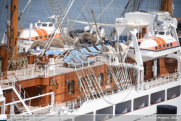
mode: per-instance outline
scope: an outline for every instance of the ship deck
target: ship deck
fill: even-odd
[[[28,66],[26,67],[22,67],[16,70],[12,71],[8,71],[7,75],[10,75],[15,74],[19,81],[22,81],[34,78],[41,77],[49,77],[64,74],[68,73],[84,68],[93,67],[105,64],[105,60],[102,56],[98,55],[99,56],[89,57],[89,60],[96,60],[96,62],[92,64],[80,66],[78,68],[78,66],[76,67],[71,65],[67,65],[63,60],[63,58],[57,59],[55,59],[55,64],[50,65],[46,64],[47,65],[35,64],[28,64]],[[46,68],[48,69],[45,69]]]

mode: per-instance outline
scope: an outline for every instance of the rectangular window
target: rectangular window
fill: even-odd
[[[161,45],[159,45],[159,48],[161,48]]]
[[[163,44],[163,47],[165,47],[165,44]]]
[[[157,46],[156,45],[155,50],[157,50]]]
[[[172,46],[172,43],[170,43],[170,46]]]
[[[35,37],[36,40],[38,40],[38,37]]]
[[[43,36],[46,38],[47,38],[47,35]]]
[[[42,36],[40,36],[40,39],[42,39]]]
[[[169,47],[169,44],[167,44],[167,47]]]

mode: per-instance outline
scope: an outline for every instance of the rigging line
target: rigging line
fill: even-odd
[[[115,16],[113,18],[115,19],[116,18],[116,14],[114,6],[114,4],[112,4],[113,9],[112,12],[112,16]]]
[[[6,18],[7,20],[6,21],[10,20],[9,19],[9,14],[8,10],[9,12],[8,7],[8,2],[5,0],[6,4],[5,2],[7,8],[6,9]]]
[[[60,3],[60,7],[62,8],[60,8],[62,11],[64,16],[64,12],[65,14],[66,12],[69,8],[69,7],[71,4],[72,0],[69,0],[69,3],[68,3],[66,8],[64,9],[61,5]],[[65,18],[66,22],[65,20],[63,25],[65,26],[69,23],[68,20],[67,15]],[[70,11],[69,14],[71,13]],[[61,1],[60,2],[61,4]],[[65,10],[62,10],[63,9]]]
[[[83,10],[82,13],[86,16],[84,17],[88,18],[85,12]],[[82,6],[79,0],[78,1],[79,5],[82,9]]]
[[[112,9],[113,7],[112,13],[114,14],[114,18],[116,18],[116,11],[113,3],[112,5]],[[115,1],[114,2],[115,4]]]
[[[128,94],[127,94],[123,100],[120,101],[122,102],[127,98],[134,88],[133,84],[132,87]],[[106,102],[112,105],[116,105],[114,103],[110,103],[112,102],[106,100],[105,97],[102,97]],[[121,91],[119,92],[116,94],[121,93]],[[128,86],[128,88],[129,88],[129,87]]]
[[[114,4],[116,9],[118,9],[116,0],[114,0]],[[115,10],[116,14],[119,15],[118,12],[118,10]],[[124,2],[125,2],[125,1],[124,0]],[[121,11],[120,10],[120,12],[121,12]]]
[[[91,2],[89,2],[91,6],[90,5],[92,11],[93,9],[92,0],[89,1]]]
[[[62,11],[63,15],[64,16],[68,9],[70,10],[70,8],[69,8],[71,4],[73,3],[71,2],[75,0],[70,0],[68,4],[67,3],[67,7],[66,10],[62,10],[63,8],[61,5],[62,4],[59,4],[60,6],[61,11]],[[68,19],[66,15],[65,18],[66,21],[64,21],[64,25],[65,27],[68,22]],[[70,12],[69,13],[70,15]]]
[[[84,6],[81,11],[81,12],[84,11],[85,7],[86,7],[88,2],[90,1],[88,0],[87,0],[86,4]],[[76,21],[77,21],[81,14],[80,12],[76,19]],[[74,27],[75,22],[74,21],[72,27]]]
[[[4,0],[3,1],[1,8],[0,15],[1,17],[2,9],[4,4]]]
[[[18,17],[18,19],[19,21],[22,14],[23,14],[28,5],[31,1],[32,0],[29,0],[24,8]]]
[[[110,24],[109,21],[109,19],[107,19],[109,16],[109,10],[108,13],[107,13],[105,18],[104,14],[106,13],[103,13],[104,18],[105,22],[105,23]],[[110,33],[109,27],[106,27],[106,33],[110,34],[108,33]],[[106,6],[106,1],[104,1],[104,10]],[[101,13],[100,12],[100,14],[101,14]],[[107,14],[108,14],[108,15],[107,16]]]
[[[109,41],[110,39],[108,35],[110,31],[109,27],[104,27],[106,32],[106,35],[108,39]],[[104,23],[108,23],[106,18],[104,14],[105,14],[104,12],[103,15],[101,17],[103,18],[104,22]],[[101,6],[101,10],[102,12],[102,8]],[[101,3],[100,5],[102,6]],[[104,5],[105,7],[105,4]]]
[[[90,4],[90,0],[88,1],[89,5],[90,6],[86,7],[85,11],[86,9],[85,13],[86,11],[88,15],[90,21],[94,21],[93,20],[92,18],[89,10],[91,9]],[[90,9],[87,8],[90,7]],[[88,19],[88,18],[87,17],[87,19]]]
[[[112,0],[109,4],[102,12],[96,19],[97,20],[105,11],[112,3],[114,0]]]
[[[69,2],[63,12],[63,14],[68,10],[68,6],[71,4],[71,0],[69,0]]]
[[[102,11],[102,6],[100,0],[98,0],[100,2],[97,2],[100,7],[99,8],[100,14]],[[104,19],[104,14],[102,17],[100,17],[102,24]],[[96,0],[96,1],[97,1],[97,0]]]
[[[100,17],[103,18],[105,24],[106,22],[107,24],[106,18],[104,14],[103,12],[103,15]],[[108,27],[104,27],[106,30],[106,34],[110,32],[109,31]],[[101,11],[100,13],[101,15],[102,9],[102,7],[101,6]],[[100,7],[101,5],[102,6],[100,1],[101,0],[99,0],[100,4]],[[102,22],[103,22],[103,21],[102,20]],[[108,38],[109,38],[109,37],[108,36]]]
[[[111,18],[108,10],[107,14],[108,12],[108,16],[109,20],[108,23],[111,24],[111,19],[109,18]],[[105,0],[104,4],[105,2],[105,7],[106,5],[106,0]],[[110,33],[110,31],[107,32]],[[113,2],[114,0],[111,1]],[[111,4],[110,3],[110,5],[111,5]],[[108,30],[109,30],[109,29],[108,28]]]
[[[22,25],[20,26],[23,28],[25,22],[30,8],[31,4],[32,1],[31,1],[28,8],[24,21]]]
[[[138,12],[143,2],[143,0],[141,0],[138,6],[137,10]]]
[[[74,3],[76,7],[82,15],[84,18],[88,23],[92,28],[92,26],[91,24],[84,15],[80,10],[75,3]]]
[[[93,21],[93,17],[92,19],[91,15],[92,17],[91,12],[90,10],[91,10],[90,2],[89,0],[89,7],[90,9],[88,9],[87,7],[86,10],[89,15],[90,21]]]
[[[47,9],[44,4],[42,0],[41,1],[41,2],[43,5],[48,16],[50,16]]]

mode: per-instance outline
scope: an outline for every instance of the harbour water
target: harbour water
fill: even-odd
[[[93,9],[96,17],[98,17],[101,12],[102,11],[103,11],[110,2],[113,1],[112,3],[104,13],[97,21],[99,22],[108,23],[114,23],[116,17],[119,17],[124,9],[125,6],[128,0],[79,0],[75,0],[75,1],[68,14],[66,18],[74,20],[78,17],[79,13],[80,17],[76,20],[93,22],[93,18],[90,10]],[[53,13],[50,6],[48,2],[48,0],[32,0],[31,4],[27,8],[21,17],[21,18],[19,22],[19,28],[29,28],[29,24],[37,22],[38,20],[45,21],[52,21],[48,19],[48,17],[53,15]],[[5,4],[8,4],[8,7],[10,7],[10,0],[0,0],[0,41],[2,40],[3,34],[6,27],[7,14],[9,14],[10,10],[7,12],[5,8]],[[141,10],[150,10],[157,9],[159,0],[144,0],[143,4],[142,5]],[[181,17],[181,13],[180,8],[181,4],[181,0],[173,0],[174,4],[174,15],[176,18]],[[20,14],[29,0],[19,0],[19,14]],[[64,9],[66,8],[69,1],[70,0],[59,0],[61,4],[60,8]],[[73,28],[71,29],[83,29],[84,25],[78,24],[74,24]],[[84,6],[85,4],[86,6],[84,11],[80,14],[80,12]],[[87,6],[86,3],[87,1],[88,1]],[[82,14],[83,14],[85,15],[83,17]],[[7,17],[10,18],[10,16]]]

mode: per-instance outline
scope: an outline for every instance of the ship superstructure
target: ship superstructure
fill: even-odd
[[[180,74],[181,59],[180,44],[176,32],[177,23],[175,18],[172,18],[168,12],[153,12],[146,11],[142,12],[134,12],[126,13],[124,18],[116,18],[115,23],[116,24],[90,23],[90,25],[98,25],[115,27],[115,40],[105,41],[107,42],[100,41],[89,47],[82,47],[67,49],[62,53],[55,55],[51,54],[47,55],[44,47],[37,56],[25,53],[22,58],[26,57],[28,60],[18,64],[20,66],[11,70],[2,72],[1,79],[0,97],[1,105],[1,114],[15,114],[19,115],[26,114],[34,115],[39,114],[49,115],[53,114],[63,116],[74,115],[67,120],[77,120],[81,121],[86,120],[120,120],[123,115],[136,115],[140,114],[147,115],[153,115],[156,111],[156,106],[160,104],[172,104],[178,107],[177,113],[181,114],[181,108],[179,102],[181,100],[180,95]],[[44,46],[50,47],[52,40],[51,39]],[[38,116],[45,120],[50,120],[41,115]],[[4,48],[1,48],[2,53],[8,51]],[[87,24],[88,23],[78,21],[81,23]],[[30,118],[27,120],[35,120]],[[88,114],[87,118],[84,116]],[[11,63],[10,66],[14,67]],[[25,63],[25,67],[22,63]]]

